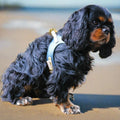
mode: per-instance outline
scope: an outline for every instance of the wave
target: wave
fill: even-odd
[[[12,20],[7,23],[2,25],[3,28],[10,29],[31,29],[38,33],[38,34],[42,34],[48,31],[50,29],[47,27],[47,23],[39,21],[33,20],[23,20],[17,19],[19,20]]]

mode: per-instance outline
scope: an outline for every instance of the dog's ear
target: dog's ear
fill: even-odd
[[[90,39],[88,39],[89,37],[88,32],[89,34],[88,25],[88,13],[86,9],[84,8],[82,9],[81,9],[77,11],[74,12],[71,16],[67,22],[64,26],[62,31],[63,37],[62,39],[66,42],[66,44],[72,48],[73,49],[78,50],[82,50],[86,47],[88,42],[86,42]]]
[[[112,53],[112,49],[115,45],[116,41],[115,40],[114,30],[114,26],[113,23],[111,28],[110,35],[110,39],[108,43],[102,46],[101,47],[99,50],[99,55],[101,58],[105,58],[110,56]]]

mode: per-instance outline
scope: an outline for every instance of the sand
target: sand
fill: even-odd
[[[93,67],[93,71],[90,71],[88,75],[86,77],[86,82],[82,87],[78,88],[74,91],[70,91],[74,93],[75,98],[74,103],[80,106],[83,113],[78,115],[64,115],[50,100],[46,99],[33,99],[33,105],[27,106],[16,106],[11,104],[7,102],[2,102],[0,99],[0,120],[22,120],[26,119],[33,120],[48,120],[46,119],[53,120],[120,120],[120,62],[116,63],[114,63],[109,64],[105,65],[97,64]],[[0,11],[0,76],[3,76],[2,75],[11,62],[15,59],[17,54],[25,51],[25,50],[30,42],[31,42],[36,38],[40,36],[44,31],[52,27],[59,28],[65,23],[65,19],[66,18],[67,19],[68,15],[67,13],[65,17],[63,17],[61,13],[58,17],[57,18],[55,13],[53,14],[47,14],[49,15],[49,19],[50,20],[46,19],[47,13],[45,14],[41,13],[39,16],[35,15],[27,14],[23,12],[18,12]],[[113,55],[120,52],[120,39],[117,35],[117,44],[115,48],[114,47],[114,51]],[[35,21],[39,22],[40,28],[35,27],[30,25],[25,22],[27,21],[32,22],[36,25]],[[19,21],[16,26],[13,24],[15,20]],[[20,26],[22,22],[27,25],[23,27],[20,27]],[[2,88],[2,84],[0,81],[0,88]],[[120,60],[116,55],[115,57]],[[60,17],[62,17],[61,21]],[[12,23],[12,27],[10,26]],[[57,19],[59,17],[58,21]],[[52,21],[55,20],[55,22]]]

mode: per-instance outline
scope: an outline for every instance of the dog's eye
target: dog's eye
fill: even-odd
[[[94,20],[91,22],[95,25],[98,25],[99,24],[98,21]]]

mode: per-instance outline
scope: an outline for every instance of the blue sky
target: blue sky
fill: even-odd
[[[40,6],[47,7],[75,7],[84,6],[90,4],[95,4],[105,6],[110,6],[108,7],[115,6],[120,6],[120,0],[0,0],[0,2],[5,3],[13,4],[14,3],[18,3],[25,6],[32,6],[36,7]]]

